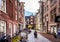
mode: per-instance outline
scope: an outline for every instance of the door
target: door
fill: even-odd
[[[57,27],[55,25],[54,30],[54,31],[56,34],[57,36]]]
[[[51,34],[53,34],[53,26],[51,26]]]
[[[0,32],[1,34],[0,35],[3,35],[1,36],[5,35],[6,37],[6,22],[4,21],[0,21]]]

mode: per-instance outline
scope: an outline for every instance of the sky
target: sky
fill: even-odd
[[[1,6],[1,3],[3,3],[1,2],[2,0],[0,0],[0,6]],[[0,7],[0,8],[2,8]]]
[[[27,11],[25,11],[25,16],[29,16],[33,14],[33,12]]]
[[[37,11],[39,7],[39,3],[37,2],[40,0],[20,0],[21,3],[21,1],[26,3],[24,4],[25,8],[24,6],[25,12],[25,16],[29,16],[33,14],[34,16]],[[1,5],[1,0],[0,1],[0,7]]]
[[[31,15],[33,13],[34,15],[37,11],[39,7],[39,3],[37,2],[40,0],[21,0],[19,1],[25,2],[25,8],[24,6],[25,12],[26,17],[27,16]],[[30,12],[31,12],[31,13],[30,14]],[[28,14],[29,15],[27,15],[27,14]]]
[[[34,14],[36,13],[32,12],[26,10],[25,12],[25,16],[36,15]]]

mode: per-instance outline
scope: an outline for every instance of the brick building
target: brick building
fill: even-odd
[[[20,24],[21,22],[20,27],[24,29],[25,27],[25,20],[24,9],[24,5],[25,3],[24,2],[20,2]]]
[[[33,15],[31,15],[29,19],[29,23],[32,27],[33,30],[35,27],[34,19],[35,19]]]
[[[20,2],[18,1],[20,0],[12,0],[14,1],[10,0],[1,0],[0,3],[1,1],[0,6],[0,32],[6,33],[4,34],[6,35],[7,34],[11,36],[11,37],[15,35],[15,33],[19,32],[20,27],[19,24],[21,24],[21,19],[18,18],[22,18],[20,16],[22,15],[18,13],[22,10],[20,8],[18,12],[18,10],[19,6],[18,8]],[[22,12],[24,11],[23,9]],[[20,7],[21,7],[21,6],[20,5]]]
[[[45,32],[50,33],[51,33],[51,34],[55,32],[57,35],[58,27],[59,29],[58,23],[55,22],[55,17],[59,15],[60,11],[60,0],[43,0],[44,4],[44,9],[43,20],[44,24]]]
[[[40,21],[39,24],[40,22],[40,32],[44,32],[45,28],[44,30],[44,25],[43,20],[44,22],[43,18],[44,12],[44,2],[41,0],[39,2],[39,8],[38,12],[40,19],[39,17]]]
[[[30,26],[33,30],[35,27],[34,19],[35,21],[35,19],[33,15],[29,16],[25,16],[26,26],[26,28],[30,28]]]
[[[28,28],[29,22],[29,16],[25,16],[25,23],[26,21],[25,25],[26,23],[26,28]]]

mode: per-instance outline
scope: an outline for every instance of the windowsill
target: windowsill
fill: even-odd
[[[0,8],[0,11],[7,14],[4,10],[3,12]]]

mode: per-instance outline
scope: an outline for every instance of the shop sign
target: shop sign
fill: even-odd
[[[60,15],[58,16],[56,16],[55,21],[55,22],[59,22],[60,24]]]

